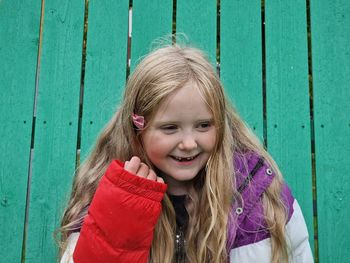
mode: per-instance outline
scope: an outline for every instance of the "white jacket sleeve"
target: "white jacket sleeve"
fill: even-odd
[[[286,227],[287,236],[291,251],[290,258],[291,256],[291,262],[306,263],[310,263],[314,262],[312,253],[309,242],[309,237],[305,221],[300,207],[297,201],[298,200],[294,200],[293,207],[294,211],[292,216]]]
[[[289,254],[289,263],[313,263],[314,261],[309,242],[309,237],[305,221],[298,203],[294,198],[293,209],[293,213],[289,221],[286,226],[286,232]],[[259,263],[271,263],[271,242],[270,238],[267,238],[258,242],[235,248],[230,251],[230,262]]]
[[[60,263],[74,263],[73,258],[73,253],[80,233],[78,232],[70,234],[67,240],[67,247],[60,261]]]

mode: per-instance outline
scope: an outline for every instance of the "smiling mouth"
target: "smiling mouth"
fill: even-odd
[[[188,162],[193,160],[199,156],[199,154],[196,155],[191,157],[186,157],[170,156],[170,157],[177,161],[182,162]]]

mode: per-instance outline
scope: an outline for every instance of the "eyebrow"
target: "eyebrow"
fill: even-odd
[[[182,121],[174,121],[170,120],[166,120],[164,121],[154,121],[154,125],[159,126],[161,126],[167,124],[177,124],[181,122]],[[195,121],[195,123],[206,122],[214,123],[214,119],[212,118],[206,118],[202,119],[199,119]]]

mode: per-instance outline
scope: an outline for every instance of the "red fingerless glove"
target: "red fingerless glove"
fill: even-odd
[[[142,263],[148,262],[148,258],[153,236],[154,228],[161,212],[161,201],[167,188],[165,184],[139,177],[130,173],[123,169],[124,164],[122,162],[115,160],[110,165],[100,182],[88,211],[88,215],[85,218],[74,253],[73,258],[75,263],[117,262],[121,263],[125,262]]]

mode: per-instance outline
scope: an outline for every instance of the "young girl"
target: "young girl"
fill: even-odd
[[[70,201],[63,217],[61,231],[61,262],[143,262],[161,263],[182,262],[313,262],[306,226],[300,208],[287,187],[276,164],[229,104],[217,74],[205,56],[197,49],[175,45],[161,48],[153,52],[143,59],[128,80],[122,105],[103,131],[92,153],[76,174]]]

